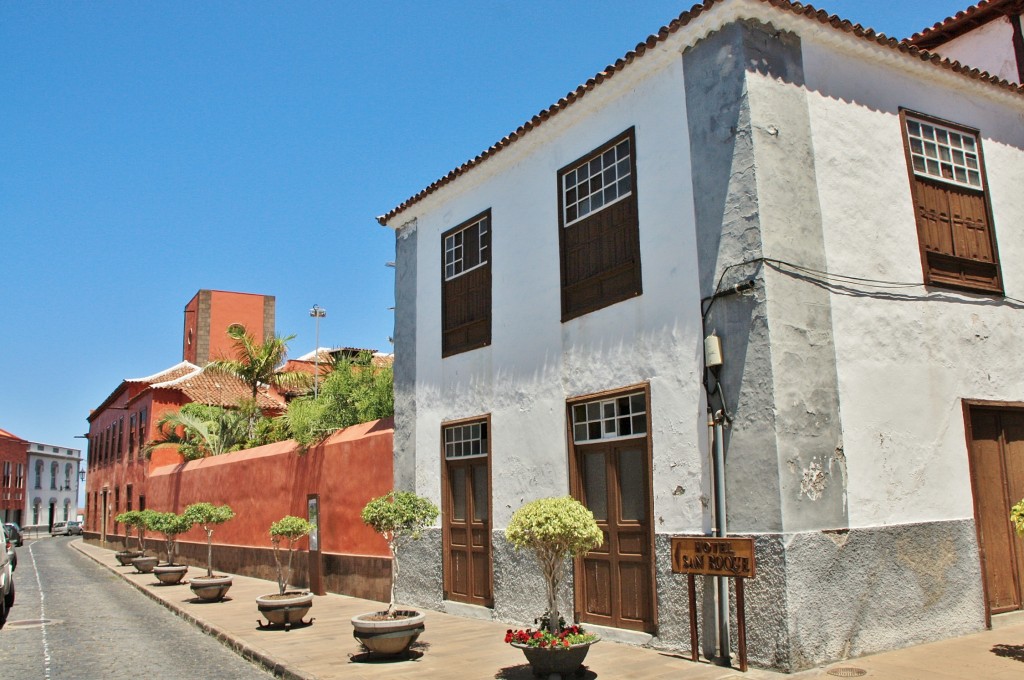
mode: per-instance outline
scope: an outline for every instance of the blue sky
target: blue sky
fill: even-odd
[[[201,287],[276,295],[278,333],[296,335],[291,353],[295,357],[314,348],[314,324],[307,312],[315,302],[329,311],[321,326],[321,343],[390,350],[392,327],[394,236],[373,219],[484,149],[623,54],[691,5],[676,1],[438,2],[0,3],[0,306],[4,367],[0,397],[0,427],[33,441],[79,448],[89,414],[124,378],[145,376],[180,361],[183,306]],[[897,37],[905,37],[966,7],[964,2],[829,1],[824,9]]]

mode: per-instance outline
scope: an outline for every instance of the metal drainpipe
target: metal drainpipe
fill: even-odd
[[[725,491],[724,437],[724,414],[722,410],[717,410],[714,415],[715,450],[713,469],[714,489],[715,530],[718,537],[725,537],[727,533]],[[730,634],[730,614],[728,580],[724,577],[717,577],[718,603],[717,617],[719,640],[719,665],[730,666],[731,651]]]

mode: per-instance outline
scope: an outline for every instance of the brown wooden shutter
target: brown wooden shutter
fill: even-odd
[[[491,241],[490,236],[491,222],[489,210],[442,234],[442,260],[441,264],[442,284],[442,356],[446,357],[454,354],[489,345],[491,340]],[[444,242],[446,237],[463,230],[463,264],[465,268],[473,268],[445,281]],[[478,228],[471,226],[482,221],[486,232],[481,240]],[[481,242],[484,248],[485,263],[480,264]]]
[[[924,256],[927,282],[967,288],[1002,291],[985,196],[983,192],[914,176],[914,189],[919,237]]]

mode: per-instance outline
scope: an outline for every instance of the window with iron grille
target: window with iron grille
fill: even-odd
[[[645,436],[647,432],[647,411],[646,396],[644,392],[636,392],[609,398],[573,404],[571,408],[574,443],[579,444],[601,440]]]
[[[988,193],[979,131],[910,111],[901,111],[905,148],[911,184],[924,277],[927,284],[982,292],[1002,292],[1001,273]]]
[[[568,320],[641,294],[642,290],[637,199],[635,141],[632,127],[597,149],[561,169],[558,174],[562,321]]]
[[[491,338],[491,214],[488,210],[442,234],[442,356],[446,357],[490,344]]]
[[[450,426],[444,428],[444,446],[445,458],[450,460],[474,457],[485,456],[489,453],[488,442],[488,427],[486,421],[481,421]]]

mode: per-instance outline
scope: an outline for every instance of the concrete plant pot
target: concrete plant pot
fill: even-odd
[[[414,610],[396,610],[393,617],[388,617],[386,610],[354,616],[351,620],[354,629],[353,635],[372,655],[393,656],[407,654],[410,647],[424,630],[425,614]]]
[[[556,647],[538,648],[515,642],[509,643],[514,647],[521,649],[524,653],[534,675],[540,677],[547,677],[554,674],[564,678],[579,672],[591,645],[595,644],[600,641],[599,637],[593,641],[574,645],[567,648]]]
[[[120,551],[115,553],[115,557],[121,566],[132,566],[132,561],[135,559],[143,556],[142,551],[136,551],[129,550],[127,551]]]
[[[268,620],[268,626],[289,628],[298,625],[308,625],[313,622],[311,618],[308,623],[302,620],[311,608],[313,597],[312,593],[299,591],[287,591],[282,595],[277,593],[258,597],[256,599],[259,612]]]
[[[215,576],[209,577],[193,577],[189,583],[191,589],[197,598],[206,601],[218,601],[223,599],[233,583],[231,576]]]
[[[158,557],[152,557],[142,556],[132,560],[132,564],[139,573],[152,573],[159,561]]]
[[[163,585],[173,585],[181,583],[188,570],[188,565],[181,565],[169,564],[165,565],[154,566],[153,573]]]

